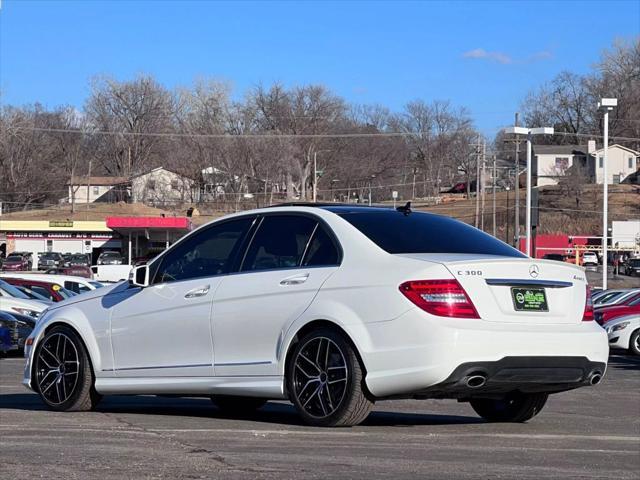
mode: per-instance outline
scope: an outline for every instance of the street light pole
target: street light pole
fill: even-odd
[[[527,183],[526,187],[527,191],[526,206],[526,253],[529,257],[531,253],[531,206],[532,200],[531,196],[532,184],[532,135],[552,135],[555,130],[551,127],[528,128],[522,127],[510,127],[503,130],[504,133],[521,134],[527,134]]]
[[[515,213],[514,236],[516,240],[516,248],[519,248],[520,220],[520,196],[519,175],[520,171],[519,160],[520,146],[519,135],[516,133],[515,144]],[[515,118],[515,126],[518,127],[519,114],[516,111]]]
[[[532,141],[531,133],[528,133],[527,138],[527,145],[526,154],[527,164],[526,187],[526,255],[530,257],[531,249],[531,200],[532,178],[531,172],[532,160]]]
[[[314,151],[313,168],[313,187],[312,198],[314,203],[316,202],[317,196],[317,151]]]
[[[603,130],[604,143],[603,148],[603,236],[602,241],[603,263],[603,270],[602,289],[607,290],[608,272],[608,175],[607,171],[608,149],[608,123],[609,113],[613,108],[617,106],[617,98],[602,98],[598,105],[598,109],[604,109]]]

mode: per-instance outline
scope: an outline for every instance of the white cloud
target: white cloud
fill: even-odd
[[[503,64],[519,64],[547,60],[553,58],[553,54],[551,51],[547,50],[537,52],[523,59],[514,58],[505,53],[497,51],[488,51],[481,48],[477,48],[463,53],[464,58],[487,60]]]
[[[481,48],[468,51],[463,54],[463,58],[481,59],[485,59],[497,62],[503,64],[509,64],[513,62],[512,58],[506,54],[501,52],[495,51],[487,51]]]

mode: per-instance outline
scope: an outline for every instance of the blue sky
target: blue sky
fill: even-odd
[[[525,93],[565,70],[584,74],[616,37],[640,35],[640,0],[627,1],[357,2],[233,2],[193,1],[57,1],[1,0],[0,21],[0,85],[2,103],[18,105],[39,102],[47,106],[70,105],[81,107],[89,92],[89,81],[93,75],[106,74],[122,80],[143,72],[155,75],[166,87],[188,85],[197,77],[213,77],[231,82],[237,96],[256,84],[280,81],[287,85],[321,83],[353,103],[380,103],[398,111],[410,99],[447,99],[470,110],[478,127],[491,136],[502,125],[509,124]]]

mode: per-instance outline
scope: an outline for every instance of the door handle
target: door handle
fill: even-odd
[[[200,287],[192,290],[188,292],[184,295],[184,298],[192,298],[201,297],[207,295],[210,289],[210,285],[205,285],[207,286]]]
[[[297,285],[301,284],[307,281],[308,277],[309,277],[309,273],[305,273],[307,274],[296,275],[291,277],[288,277],[280,281],[280,285],[284,286]]]

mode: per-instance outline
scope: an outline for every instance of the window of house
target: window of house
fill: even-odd
[[[147,183],[147,188],[150,190],[155,190],[156,186],[156,184],[155,180],[149,180]]]
[[[172,180],[171,183],[171,188],[174,190],[179,190],[179,184],[178,180]]]
[[[599,168],[603,169],[603,160],[604,162],[603,156],[600,156],[599,159]]]
[[[555,165],[556,169],[560,170],[564,170],[568,169],[569,165],[569,158],[567,157],[556,157],[555,160]]]
[[[633,163],[634,159],[633,157],[629,157],[628,160],[628,167],[629,169],[633,169],[634,167]]]
[[[619,184],[620,182],[620,177],[622,177],[618,174],[614,174],[612,183],[615,184]]]
[[[98,186],[94,186],[93,189],[93,195],[99,195],[99,188]]]

